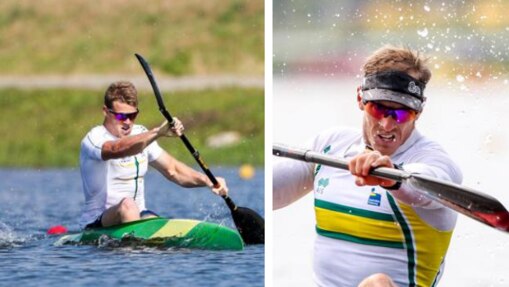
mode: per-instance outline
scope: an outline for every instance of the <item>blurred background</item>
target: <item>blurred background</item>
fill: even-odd
[[[509,195],[504,189],[503,172],[509,159],[509,135],[507,128],[509,117],[505,110],[509,102],[508,84],[509,80],[509,19],[505,15],[509,5],[508,1],[326,1],[282,0],[273,2],[273,136],[274,142],[298,146],[322,131],[334,126],[361,128],[362,116],[356,105],[356,88],[361,82],[361,66],[368,55],[387,44],[408,47],[419,51],[428,57],[433,76],[425,91],[428,100],[424,111],[416,126],[424,134],[440,143],[460,166],[464,176],[463,184],[495,197],[509,207]],[[445,271],[439,286],[508,286],[509,278],[505,269],[505,259],[509,254],[508,235],[483,225],[460,214],[446,260]],[[312,286],[312,256],[314,233],[313,196],[310,194],[288,207],[274,212],[274,286]]]
[[[319,74],[331,77],[338,75],[357,76],[360,72],[360,66],[367,55],[385,44],[407,46],[420,51],[429,56],[435,78],[449,77],[465,81],[488,80],[496,80],[507,72],[507,60],[509,56],[509,44],[506,39],[509,34],[509,21],[504,13],[509,4],[502,1],[343,1],[328,1],[283,0],[274,2],[274,76],[284,77],[285,74]]]

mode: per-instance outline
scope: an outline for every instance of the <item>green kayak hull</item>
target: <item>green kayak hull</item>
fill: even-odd
[[[227,227],[213,223],[188,219],[179,219],[151,218],[103,228],[86,229],[82,233],[63,235],[54,245],[77,244],[97,245],[101,238],[133,242],[145,246],[163,247],[192,248],[214,250],[242,250],[244,246],[242,239],[237,231]]]

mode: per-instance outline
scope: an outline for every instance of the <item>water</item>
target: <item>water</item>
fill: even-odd
[[[247,246],[243,251],[214,251],[181,249],[121,248],[86,246],[53,246],[57,237],[47,236],[46,231],[51,226],[61,224],[73,231],[79,230],[78,221],[83,200],[79,170],[71,169],[39,170],[5,170],[0,170],[0,254],[1,261],[0,274],[1,285],[42,286],[234,286],[264,286],[264,245]],[[153,169],[146,175],[147,207],[166,217],[199,219],[234,227],[229,211],[222,199],[214,195],[207,188],[185,189],[167,181]],[[264,216],[263,170],[257,170],[255,177],[248,181],[240,179],[235,168],[212,168],[215,173],[226,178],[232,197],[237,205],[251,208]]]

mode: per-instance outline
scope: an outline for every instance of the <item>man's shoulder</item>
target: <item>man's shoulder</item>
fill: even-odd
[[[415,141],[413,145],[414,150],[429,151],[437,151],[437,150],[445,152],[444,148],[442,146],[439,142],[424,135],[418,132],[418,136]]]
[[[92,128],[87,132],[82,140],[82,143],[86,141],[95,141],[101,139],[106,138],[110,135],[106,128],[102,125],[99,125]]]
[[[461,170],[455,161],[443,146],[437,141],[429,138],[419,133],[419,136],[415,142],[409,150],[406,156],[408,162],[415,162],[428,163],[428,164],[440,167],[447,171],[447,173],[451,175],[451,179],[456,183],[460,183],[462,179],[462,175]]]
[[[321,141],[336,142],[349,142],[354,141],[360,138],[362,134],[360,130],[348,127],[334,127],[323,131],[319,133],[318,137]]]
[[[105,126],[103,125],[98,125],[94,127],[88,132],[91,133],[99,133],[103,134],[108,132]]]
[[[318,151],[328,151],[332,149],[335,150],[342,150],[346,147],[351,145],[354,143],[359,141],[362,137],[361,131],[353,128],[343,127],[333,127],[318,133],[309,147],[313,150]]]
[[[90,129],[85,135],[83,139],[84,140],[88,138],[97,136],[101,136],[107,133],[107,132],[106,128],[102,125],[98,125]]]
[[[107,137],[108,133],[106,129],[103,125],[99,125],[101,126],[96,126],[90,129],[87,133],[83,138],[81,142],[81,149],[80,153],[82,153],[86,150],[102,149],[101,148],[101,142],[103,142],[106,137]]]
[[[354,128],[350,127],[333,127],[326,130],[325,129],[324,133],[335,134],[345,136],[356,136],[361,134],[361,130],[359,129]]]

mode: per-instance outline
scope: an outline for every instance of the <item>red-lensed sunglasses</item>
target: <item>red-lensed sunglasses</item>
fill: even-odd
[[[132,120],[133,122],[136,118],[139,112],[138,108],[137,111],[132,113],[122,113],[116,112],[111,109],[108,109],[108,112],[112,113],[118,121],[125,121],[128,119]]]
[[[378,120],[391,116],[397,123],[401,124],[415,119],[417,112],[414,110],[406,108],[400,108],[394,109],[372,101],[364,102],[365,109],[370,115]]]

